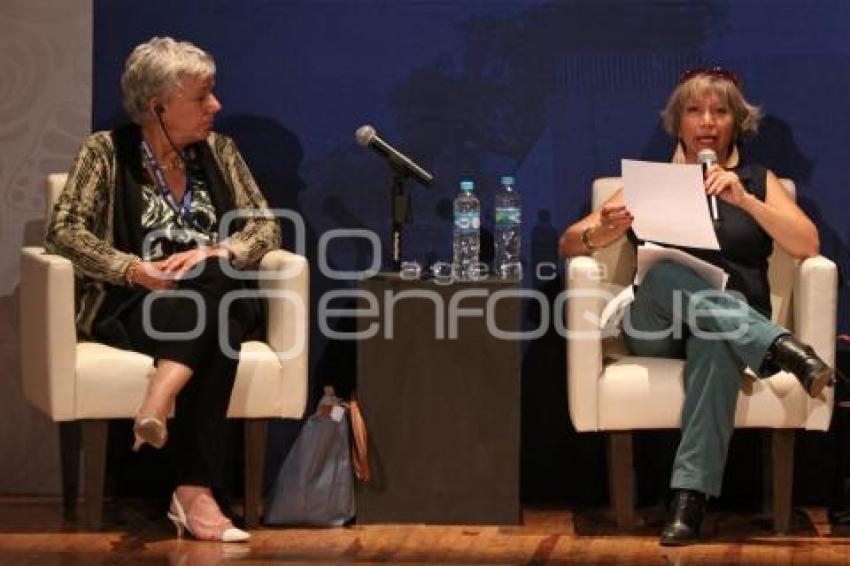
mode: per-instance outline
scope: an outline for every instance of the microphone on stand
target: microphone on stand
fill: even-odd
[[[714,150],[706,148],[699,151],[697,156],[698,158],[698,162],[702,165],[704,178],[706,177],[708,169],[712,166],[717,163],[717,156]],[[710,195],[709,200],[710,212],[712,220],[716,225],[720,220],[716,195]]]
[[[355,136],[358,144],[364,147],[370,147],[386,158],[394,173],[393,183],[391,191],[392,217],[392,223],[390,245],[390,256],[394,270],[399,271],[403,254],[402,228],[404,224],[411,221],[411,211],[410,196],[403,183],[407,177],[412,177],[424,186],[430,185],[433,180],[433,175],[421,167],[408,157],[397,150],[378,136],[374,128],[370,125],[364,125],[356,130]]]
[[[382,139],[371,125],[364,125],[356,130],[356,139],[359,145],[366,147],[370,147],[388,159],[393,167],[407,175],[411,175],[421,184],[426,186],[430,185],[433,180],[433,175],[421,167],[408,157],[393,147]]]

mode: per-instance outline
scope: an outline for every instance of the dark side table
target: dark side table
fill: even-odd
[[[368,430],[372,483],[358,483],[356,497],[357,523],[510,524],[519,523],[520,375],[521,351],[520,333],[521,289],[517,283],[494,280],[443,283],[433,280],[403,280],[395,275],[379,275],[361,283],[360,308],[370,307],[369,315],[360,314],[358,329],[375,335],[358,339],[358,397]]]

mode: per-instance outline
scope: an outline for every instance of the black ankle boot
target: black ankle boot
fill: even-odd
[[[695,490],[681,489],[674,492],[670,507],[671,517],[667,524],[663,527],[659,543],[666,546],[676,546],[690,544],[698,540],[705,507],[706,498],[704,494]]]
[[[794,374],[808,393],[810,397],[815,398],[819,396],[824,387],[833,385],[834,379],[834,372],[828,365],[817,356],[811,346],[800,343],[792,335],[788,334],[778,337],[768,352],[768,358],[782,369]]]

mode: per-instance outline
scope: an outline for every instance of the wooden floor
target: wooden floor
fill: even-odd
[[[150,502],[130,501],[111,502],[106,510],[107,525],[102,532],[88,532],[63,519],[58,501],[0,498],[0,565],[54,564],[59,565],[103,565],[164,564],[184,566],[219,564],[258,564],[378,562],[424,564],[506,564],[550,562],[581,565],[602,564],[850,564],[850,530],[830,529],[823,509],[797,510],[791,534],[782,537],[774,536],[763,519],[753,515],[711,512],[704,527],[711,541],[677,550],[657,546],[659,510],[649,510],[641,515],[647,524],[627,534],[617,533],[604,510],[526,509],[521,527],[399,525],[357,526],[335,529],[293,529],[267,528],[255,531],[252,541],[246,545],[229,545],[176,539],[169,523],[162,518],[158,506]]]

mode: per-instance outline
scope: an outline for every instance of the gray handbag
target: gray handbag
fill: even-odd
[[[354,481],[349,435],[350,425],[349,407],[327,390],[316,412],[308,418],[280,470],[270,497],[265,519],[268,524],[290,525],[341,526],[353,519],[355,514]]]

